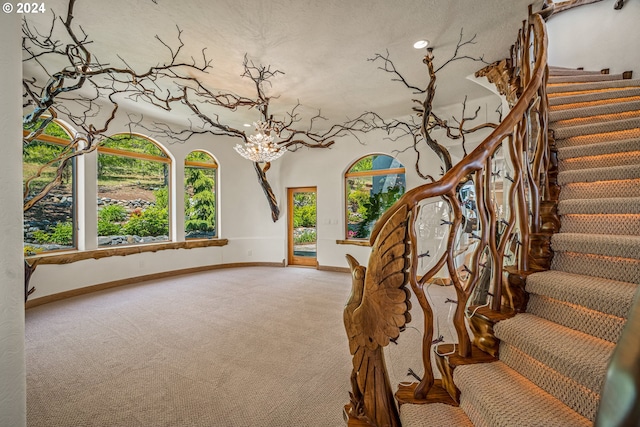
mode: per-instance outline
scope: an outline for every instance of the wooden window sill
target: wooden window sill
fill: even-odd
[[[224,246],[228,244],[228,239],[192,239],[187,241],[177,242],[169,242],[102,248],[85,251],[61,252],[41,254],[25,257],[26,262],[32,266],[46,264],[66,264],[89,259],[97,259],[115,256],[123,256],[147,252],[156,252],[161,250],[174,249],[188,249],[215,246]]]
[[[351,245],[360,246],[371,247],[369,240],[336,240],[336,244],[343,245]]]

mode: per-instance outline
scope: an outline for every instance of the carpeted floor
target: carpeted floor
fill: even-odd
[[[142,283],[78,297],[30,309],[26,312],[27,400],[29,426],[63,427],[96,426],[122,427],[147,426],[343,426],[342,409],[348,398],[351,359],[342,321],[342,310],[350,292],[351,278],[348,274],[297,268],[252,267],[248,268],[218,270]],[[408,365],[420,373],[419,350],[408,363],[399,346],[388,351],[392,383],[403,379]],[[407,332],[408,339],[421,335],[421,321],[417,312]],[[451,295],[449,288],[436,288],[434,299],[443,301]]]

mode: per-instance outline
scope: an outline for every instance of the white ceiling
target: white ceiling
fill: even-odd
[[[168,59],[168,51],[155,38],[156,33],[171,46],[177,46],[177,25],[183,30],[184,54],[200,59],[203,47],[213,64],[209,74],[201,77],[209,88],[254,97],[252,82],[241,77],[244,54],[257,64],[268,64],[284,73],[273,80],[268,92],[273,98],[270,109],[276,115],[290,109],[299,101],[310,116],[321,110],[328,123],[340,123],[365,111],[374,111],[388,118],[405,116],[411,112],[413,93],[366,59],[387,51],[397,67],[412,85],[425,87],[428,80],[422,58],[426,51],[411,47],[416,40],[427,38],[434,49],[436,67],[452,56],[461,31],[465,40],[477,33],[476,43],[462,48],[461,55],[484,56],[485,61],[490,62],[506,57],[527,12],[530,0],[189,0],[179,1],[171,0],[77,0],[73,22],[83,28],[93,42],[89,47],[101,62],[121,66],[120,56],[138,71]],[[485,96],[489,92],[464,78],[484,65],[470,60],[462,60],[450,64],[438,74],[436,108],[461,103],[466,94],[471,98]],[[51,23],[50,9],[63,16],[66,12],[67,0],[46,0],[48,14],[24,16],[42,31]],[[257,111],[226,112],[222,120],[236,128],[259,119]],[[177,123],[184,122],[184,112],[176,111],[168,115],[147,107],[135,106],[147,116]],[[52,71],[61,66],[45,56],[41,59]],[[29,76],[37,71],[26,62],[24,74]]]

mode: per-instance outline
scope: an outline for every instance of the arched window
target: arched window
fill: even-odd
[[[171,161],[162,148],[145,136],[130,134],[121,134],[107,138],[98,148],[98,246],[107,246],[159,242],[169,240],[169,179]]]
[[[346,239],[368,239],[375,223],[381,215],[403,195],[406,187],[404,166],[396,159],[390,156],[382,154],[374,154],[362,158],[352,164],[345,175],[346,203]]]
[[[34,255],[38,253],[55,250],[68,250],[76,247],[75,205],[76,193],[74,176],[75,166],[75,159],[71,157],[74,151],[71,141],[71,132],[55,121],[51,121],[39,137],[23,146],[23,193],[25,202],[34,201],[34,197],[45,196],[24,212],[24,251],[26,255]],[[41,121],[29,126],[23,126],[25,136],[37,129],[42,123]],[[65,159],[69,159],[62,171],[60,183],[54,185],[59,167]]]
[[[217,201],[216,197],[217,175],[217,163],[211,155],[203,151],[193,151],[186,156],[185,163],[185,175],[184,179],[185,191],[185,235],[187,239],[198,238],[212,238],[217,236],[217,215],[216,211]]]

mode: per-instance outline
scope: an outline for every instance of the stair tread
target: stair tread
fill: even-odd
[[[572,410],[557,399],[537,386],[502,362],[498,361],[490,363],[460,366],[454,371],[454,381],[461,391],[461,407],[469,414],[469,418],[477,425],[490,425],[494,427],[540,427],[592,426],[592,422]],[[467,407],[477,407],[477,410],[470,411]]]
[[[640,214],[614,214],[610,213],[604,214],[577,214],[569,213],[562,216],[560,232],[565,233],[607,234],[612,235],[640,235]]]
[[[551,127],[554,131],[554,136],[556,140],[566,139],[570,137],[591,134],[611,133],[612,132],[627,130],[636,128],[640,128],[640,117],[635,117],[617,120],[610,120],[603,122],[592,123],[569,126]]]
[[[600,81],[604,81],[619,80],[624,79],[623,74],[600,74],[602,73],[594,74],[578,74],[580,75],[572,74],[550,74],[548,80],[548,84],[552,85],[565,83],[572,84],[576,84],[584,82]]]
[[[582,306],[573,304],[542,295],[536,294],[530,294],[527,306],[527,312],[547,320],[557,323],[561,325],[613,343],[616,343],[626,322],[625,318],[605,313]],[[502,354],[500,359],[504,359]]]
[[[534,294],[547,296],[559,300],[589,308],[604,313],[626,318],[631,306],[638,285],[631,283],[553,270],[535,273],[527,277],[526,286],[527,292]]]
[[[619,113],[640,110],[640,101],[624,101],[622,102],[614,103],[570,109],[562,110],[556,110],[549,113],[549,120],[552,124],[557,121],[601,115]]]
[[[589,92],[584,94],[580,94],[554,97],[549,99],[549,103],[550,107],[559,106],[565,104],[581,103],[606,99],[620,99],[623,103],[625,98],[626,98],[640,95],[640,88],[634,87],[629,88],[625,88],[602,92]]]
[[[558,211],[559,215],[578,214],[594,215],[603,214],[640,214],[640,197],[631,197],[629,198],[611,198],[589,199],[577,199],[563,200],[558,203]],[[637,220],[640,221],[640,216]]]
[[[554,270],[578,274],[582,274],[614,280],[640,284],[640,260],[631,258],[625,258],[602,255],[571,252],[556,252],[553,257],[551,267]]]
[[[558,164],[558,171],[589,170],[596,168],[606,168],[623,166],[623,167],[640,165],[640,148],[634,151],[620,152],[596,155],[591,155],[585,152],[585,156],[568,159],[562,159]]]
[[[550,76],[572,76],[576,77],[587,76],[591,76],[608,75],[601,72],[603,71],[592,70],[588,70],[572,68],[563,67],[549,66],[549,72]]]
[[[640,165],[626,166],[605,167],[601,168],[581,169],[558,172],[558,182],[561,186],[569,183],[588,182],[621,180],[636,179],[640,178]]]
[[[603,234],[563,233],[557,233],[552,236],[551,241],[551,246],[554,251],[575,252],[583,254],[592,254],[613,257],[626,258],[640,260],[640,236],[615,235]]]
[[[593,91],[612,88],[635,87],[640,86],[640,79],[622,79],[618,80],[612,80],[589,82],[574,83],[563,85],[555,85],[547,88],[547,93],[551,94],[555,94],[569,92],[573,92],[595,90]]]
[[[640,138],[640,127],[631,127],[626,129],[614,130],[606,132],[579,135],[557,140],[556,143],[557,148],[561,148],[575,146],[584,146],[606,142]]]
[[[607,141],[593,144],[589,144],[577,146],[563,147],[557,149],[559,159],[563,160],[571,158],[587,156],[591,156],[633,151],[640,150],[640,138],[631,138],[631,139]]]
[[[464,427],[473,427],[473,423],[469,419],[462,408],[449,405],[442,403],[433,403],[431,404],[404,404],[400,406],[400,418],[402,427],[430,427],[443,425],[448,425]]]
[[[593,391],[598,392],[606,375],[607,366],[613,350],[614,344],[599,338],[577,331],[528,313],[521,313],[512,318],[497,323],[494,327],[496,337],[508,344],[517,348],[547,366],[561,374],[572,379]]]
[[[502,341],[499,349],[501,361],[540,388],[559,400],[573,410],[582,416],[592,421],[596,420],[595,419],[598,403],[600,399],[600,393],[591,390],[572,379],[550,368],[518,349]]]
[[[595,419],[598,403],[600,399],[600,393],[591,390],[572,379],[550,368],[518,349],[502,341],[499,349],[501,361],[537,386],[544,390],[582,416],[592,421],[596,420]]]
[[[559,200],[565,200],[591,198],[622,197],[635,197],[640,196],[640,178],[635,179],[609,180],[600,181],[597,186],[586,182],[564,182],[559,196]]]

